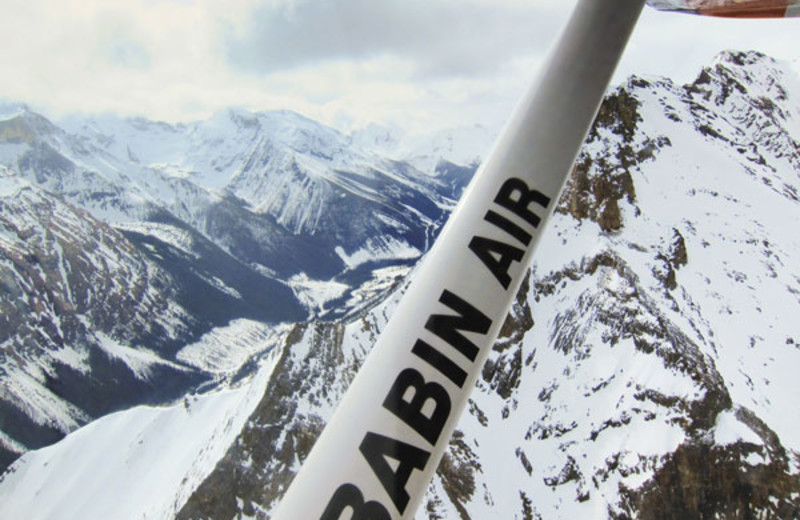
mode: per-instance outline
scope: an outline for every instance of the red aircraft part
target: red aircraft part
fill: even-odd
[[[772,18],[795,17],[800,16],[800,0],[648,0],[647,4],[659,10],[688,12],[703,15],[722,17],[747,18]]]

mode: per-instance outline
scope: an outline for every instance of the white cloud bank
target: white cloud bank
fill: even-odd
[[[505,118],[529,82],[576,2],[564,0],[229,0],[36,0],[6,0],[0,10],[0,31],[6,43],[0,47],[0,98],[26,102],[54,117],[70,112],[113,112],[173,121],[201,118],[224,107],[237,106],[255,110],[287,108],[344,128],[376,121],[412,128],[479,123],[494,125]],[[686,82],[721,49],[758,49],[781,59],[800,59],[800,19],[769,21],[720,20],[655,12],[647,8],[620,67],[619,77],[633,73],[669,75]]]

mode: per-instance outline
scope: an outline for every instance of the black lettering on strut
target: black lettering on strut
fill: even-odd
[[[348,483],[340,486],[334,493],[319,520],[342,520],[342,513],[348,508],[352,510],[352,514],[349,520],[391,520],[390,514],[383,505],[378,502],[374,501],[365,502],[363,495],[360,489],[352,484]]]
[[[426,323],[425,328],[439,337],[455,348],[471,361],[474,361],[479,350],[477,346],[459,331],[465,331],[486,334],[492,323],[486,315],[469,303],[450,291],[444,290],[438,301],[458,313],[457,315],[431,315]]]
[[[503,242],[479,236],[474,236],[469,244],[469,248],[483,263],[488,268],[504,289],[508,289],[512,279],[508,272],[513,262],[519,262],[523,258],[524,250],[518,248]]]
[[[520,262],[524,255],[524,250],[501,241],[481,236],[474,236],[470,242],[468,247],[482,262],[499,282],[504,289],[508,289],[512,280],[509,270],[513,262]],[[518,178],[510,178],[504,182],[494,200],[496,204],[510,211],[527,222],[535,229],[541,223],[541,218],[528,207],[534,203],[546,209],[550,203],[550,198],[546,196],[537,190],[530,189],[524,181]],[[532,235],[513,221],[494,211],[490,210],[484,215],[484,220],[503,230],[526,247],[531,243]]]
[[[433,446],[437,441],[451,410],[451,400],[446,390],[436,382],[425,382],[421,373],[414,369],[409,368],[402,371],[397,377],[383,403],[383,407],[390,411],[413,429]],[[424,413],[423,409],[427,403],[433,401],[434,407],[429,416]],[[408,402],[405,398],[409,389],[413,389],[413,395]]]
[[[525,220],[535,228],[537,228],[541,220],[539,216],[529,210],[530,203],[535,203],[545,209],[550,205],[550,198],[546,196],[537,190],[529,189],[528,185],[522,179],[516,178],[509,178],[501,187],[494,201],[497,204],[511,211]]]
[[[367,432],[359,448],[360,451],[376,475],[397,509],[401,514],[405,511],[410,498],[405,486],[414,469],[423,470],[429,458],[430,453],[407,443],[371,432]],[[395,469],[387,462],[388,457],[398,462]]]
[[[513,222],[499,214],[493,211],[489,210],[484,217],[485,220],[506,232],[510,235],[526,246],[529,245],[532,239],[532,235]]]
[[[422,340],[417,340],[411,352],[425,361],[444,375],[460,388],[462,387],[468,374],[455,363],[429,344]]]
[[[383,402],[383,407],[401,420],[432,445],[437,444],[451,411],[451,398],[445,387],[434,381],[427,381],[419,371],[413,368],[406,368],[399,373]],[[429,460],[431,453],[409,443],[367,431],[358,449],[401,515],[411,501],[406,486],[414,470],[423,470]],[[475,360],[480,349],[463,332],[486,334],[493,323],[491,319],[471,304],[448,290],[444,290],[438,301],[456,314],[431,314],[424,327],[449,344],[471,361]],[[319,520],[361,520],[390,520],[391,516],[384,505],[376,501],[365,501],[363,492],[353,484],[347,483],[340,486],[331,498]],[[437,370],[460,388],[465,384],[467,372],[425,341],[418,339],[412,348],[412,353]]]

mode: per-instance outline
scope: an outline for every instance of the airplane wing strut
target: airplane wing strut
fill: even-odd
[[[413,519],[529,266],[535,248],[598,109],[615,68],[646,0],[580,0],[539,78],[518,107],[423,263],[386,327],[272,517],[278,520],[392,520]]]
[[[787,17],[800,15],[800,0],[579,0],[574,12],[534,86],[522,100],[420,268],[390,320],[273,516],[276,520],[407,520],[413,518],[437,467],[531,261],[537,242],[553,210],[613,73],[645,3],[657,9],[725,17]]]

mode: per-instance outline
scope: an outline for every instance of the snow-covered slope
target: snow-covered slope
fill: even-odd
[[[795,163],[800,156],[793,126],[800,120],[796,75],[758,54],[725,53],[692,85],[681,87],[662,79],[633,79],[608,97],[552,224],[542,240],[537,261],[480,381],[418,518],[744,518],[761,515],[790,519],[800,512],[800,426],[795,410],[800,386],[791,380],[791,368],[800,364],[799,329],[791,317],[799,311],[797,266],[788,260],[800,254],[792,224],[800,209],[792,194],[800,185]],[[177,518],[268,518],[293,474],[391,309],[391,301],[356,323],[305,326],[289,344],[273,388],[291,388],[284,399],[274,392],[247,424],[237,444],[182,509]]]
[[[682,87],[662,78],[634,78],[608,95],[551,224],[542,237],[536,261],[520,293],[417,518],[516,518],[522,520],[561,518],[797,518],[800,514],[800,418],[796,411],[800,387],[793,379],[793,368],[800,365],[800,263],[800,242],[793,226],[800,214],[800,80],[792,68],[755,53],[724,53],[691,84]],[[290,328],[272,352],[266,389],[234,437],[225,438],[225,454],[180,485],[166,483],[156,496],[165,497],[172,485],[174,501],[148,512],[155,518],[268,518],[401,295],[401,290],[367,313],[341,321],[300,323]],[[57,446],[24,456],[0,484],[0,496],[37,497],[54,510],[75,505],[61,494],[60,472],[46,472],[45,464],[76,453],[71,441],[81,430]],[[118,433],[110,420],[90,431],[97,441],[82,444],[85,465],[93,467],[110,442],[119,453],[140,445],[148,454],[180,442],[183,422],[136,441]],[[146,501],[148,491],[133,485],[118,508],[104,510],[101,517],[140,518],[143,509],[124,505],[130,500]],[[186,352],[220,352],[218,336],[211,335]],[[13,500],[15,517],[37,509],[35,501]],[[109,489],[87,469],[83,485],[98,492]],[[269,335],[242,322],[231,328],[264,339]],[[309,289],[308,279],[294,281]]]
[[[173,125],[137,119],[75,117],[57,125],[22,105],[9,106],[0,119],[0,221],[4,228],[0,254],[5,260],[0,305],[4,309],[0,357],[0,432],[0,469],[27,449],[40,447],[101,414],[135,404],[169,398],[202,381],[226,379],[259,350],[270,325],[318,316],[331,318],[356,313],[373,304],[425,252],[473,170],[467,167],[447,174],[422,173],[406,163],[354,145],[350,137],[291,112],[248,113],[236,110],[223,111],[206,121]],[[242,335],[222,346],[233,330]]]
[[[170,353],[185,338],[194,321],[175,300],[175,292],[166,273],[151,261],[119,232],[0,166],[0,317],[0,460],[7,465],[16,453],[48,444],[96,416],[141,401],[175,397],[205,378],[197,370],[172,362]]]
[[[291,112],[250,113],[239,110],[222,111],[206,121],[174,125],[138,119],[121,120],[110,116],[92,118],[72,117],[58,127],[39,115],[22,109],[0,122],[0,162],[49,192],[63,196],[107,223],[163,240],[165,226],[172,227],[171,235],[185,234],[190,229],[255,272],[284,281],[303,273],[316,282],[344,283],[353,291],[352,278],[368,277],[377,264],[385,264],[399,250],[414,260],[424,253],[475,168],[469,163],[454,172],[419,171],[399,151],[369,147],[361,141]],[[219,277],[225,282],[236,274]]]
[[[198,396],[188,396],[181,402],[169,407],[139,407],[106,416],[69,436],[57,445],[26,455],[26,464],[12,470],[4,476],[0,497],[0,517],[36,519],[63,518],[170,519],[197,484],[205,478],[232,443],[263,394],[276,359],[268,357],[259,372],[245,384],[235,388]],[[54,479],[61,483],[56,488],[50,486]]]

